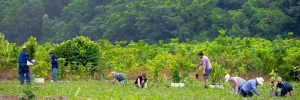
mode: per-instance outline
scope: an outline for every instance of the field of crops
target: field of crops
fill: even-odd
[[[142,89],[133,87],[133,81],[127,82],[127,84],[121,85],[113,85],[108,81],[93,81],[88,81],[71,81],[73,82],[67,81],[51,83],[53,82],[47,82],[43,84],[33,84],[29,86],[23,85],[25,86],[20,86],[18,81],[0,81],[0,97],[7,96],[19,96],[34,95],[37,99],[58,98],[67,98],[71,100],[76,99],[82,99],[103,100],[112,99],[116,100],[123,99],[143,99],[147,100],[152,99],[164,99],[175,100],[179,99],[184,100],[191,100],[200,99],[204,100],[206,99],[213,100],[224,99],[228,100],[237,99],[242,99],[243,97],[233,94],[229,92],[230,88],[228,84],[224,84],[226,88],[222,89],[215,89],[209,88],[208,90],[204,89],[202,81],[186,83],[186,86],[181,88],[169,87],[169,82],[162,83],[158,85],[156,84],[149,84],[147,88]],[[263,95],[260,97],[256,95],[250,99],[292,99],[295,100],[300,98],[299,92],[300,88],[300,83],[293,83],[295,94],[293,97],[271,97],[269,94],[270,88],[266,82],[263,86],[258,86],[258,90]]]

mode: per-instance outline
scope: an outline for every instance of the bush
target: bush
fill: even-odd
[[[0,33],[0,69],[7,69],[16,68],[17,66],[17,61],[19,50],[19,49],[16,45],[15,43],[9,43],[6,39],[5,41],[5,37],[4,34]]]
[[[65,58],[66,63],[63,65],[72,64],[72,70],[75,70],[82,69],[77,66],[83,67],[87,67],[86,65],[89,63],[92,65],[87,66],[93,68],[88,68],[91,75],[91,71],[95,71],[95,66],[97,66],[99,61],[99,47],[96,43],[92,41],[88,38],[86,37],[80,36],[73,39],[74,40],[70,40],[60,43],[62,44],[55,45],[54,50],[53,50],[58,57],[61,58]],[[80,66],[81,65],[83,66]]]

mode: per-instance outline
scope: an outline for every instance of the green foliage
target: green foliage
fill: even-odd
[[[75,73],[78,72],[76,79],[81,78],[80,74],[86,73],[90,73],[93,71],[95,71],[95,65],[96,67],[99,63],[99,56],[100,50],[98,45],[94,42],[89,39],[89,38],[81,36],[82,37],[77,37],[72,40],[70,40],[60,43],[62,44],[55,45],[53,50],[58,57],[61,58],[65,58],[65,63],[60,63],[64,65],[71,64],[72,64],[71,67],[72,68],[71,73]]]
[[[51,48],[51,44],[49,43],[45,43],[47,44],[39,45],[37,47],[37,51],[35,53],[35,59],[37,59],[36,65],[32,66],[32,70],[33,76],[37,77],[41,77],[46,78],[49,73],[50,71],[51,73],[51,67],[52,69],[51,62],[51,58],[49,54],[50,48]]]
[[[222,68],[219,64],[213,63],[212,64],[213,68],[211,73],[212,83],[217,84],[215,83],[221,84],[223,81],[224,77],[228,72],[228,70],[223,67]]]
[[[170,81],[173,74],[176,82],[181,79],[187,79],[192,71],[194,70],[199,60],[196,55],[199,51],[203,51],[205,55],[207,55],[212,63],[213,71],[212,79],[217,83],[227,73],[232,73],[238,76],[248,76],[251,72],[268,74],[273,69],[278,69],[280,75],[285,80],[299,80],[299,64],[298,60],[300,56],[299,54],[300,43],[299,39],[284,39],[279,36],[273,42],[262,38],[253,38],[249,37],[241,38],[237,38],[225,36],[220,36],[212,41],[208,41],[200,43],[180,43],[180,39],[177,38],[173,39],[169,42],[164,43],[161,41],[158,43],[148,44],[143,41],[136,42],[132,41],[128,42],[124,41],[120,41],[113,44],[106,40],[100,40],[96,42],[90,40],[89,38],[81,36],[55,45],[52,47],[52,43],[36,44],[35,51],[35,60],[37,61],[36,65],[32,67],[33,74],[39,77],[44,77],[48,75],[51,67],[48,51],[54,51],[59,58],[59,68],[58,73],[60,79],[68,79],[73,80],[88,79],[92,74],[97,73],[101,79],[106,77],[107,72],[114,71],[120,72],[126,74],[131,78],[142,72],[148,73],[149,78],[158,81],[163,77]],[[17,68],[15,63],[18,53],[18,47],[14,44],[7,42],[1,34],[1,40],[0,42],[2,46],[0,53],[1,59],[1,64],[5,66],[10,65],[9,68]],[[29,44],[35,44],[35,40],[31,37],[31,42],[26,42]]]
[[[0,68],[6,69],[6,68],[10,69],[11,68],[15,68],[17,63],[17,59],[19,51],[19,50],[16,44],[14,43],[9,43],[6,39],[5,41],[5,37],[4,34],[0,33]]]
[[[172,81],[175,83],[179,83],[181,79],[179,71],[179,68],[175,67],[172,69],[171,68],[172,74]]]
[[[66,63],[66,59],[64,58],[58,58],[58,63],[59,63],[58,67],[58,71],[57,75],[58,79],[59,80],[63,79],[67,77],[68,69],[68,67],[63,65],[67,64]]]
[[[25,45],[26,45],[26,51],[28,55],[31,59],[35,59],[35,53],[37,49],[36,50],[38,43],[37,45],[36,37],[35,39],[32,35],[28,40]]]
[[[61,42],[75,37],[81,35],[89,37],[93,40],[97,40],[103,38],[113,42],[118,41],[136,41],[143,40],[147,43],[155,43],[161,40],[168,41],[173,38],[178,38],[180,42],[201,41],[212,40],[222,34],[217,30],[227,30],[224,36],[239,37],[263,37],[269,39],[275,39],[278,34],[288,38],[299,37],[300,2],[297,0],[190,0],[186,1],[178,0],[173,1],[171,0],[120,0],[28,0],[24,1],[16,0],[11,0],[7,1],[3,0],[0,3],[0,31],[7,35],[8,40],[21,44],[30,36],[35,36],[41,42]],[[295,33],[292,35],[289,33]]]
[[[75,62],[79,64],[83,64],[84,66],[88,63],[92,63],[94,66],[98,65],[99,56],[98,58],[99,52],[99,47],[96,43],[92,41],[89,38],[85,37],[80,36],[82,37],[77,37],[72,40],[65,41],[58,45],[55,45],[54,50],[53,50],[58,57],[62,58],[66,58],[66,62],[69,63]]]

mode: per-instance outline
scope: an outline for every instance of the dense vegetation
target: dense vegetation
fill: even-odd
[[[29,38],[26,43],[27,47],[34,47],[31,49],[27,48],[32,54],[33,58],[37,61],[37,65],[32,67],[33,75],[39,77],[46,77],[50,70],[51,70],[48,52],[54,51],[59,58],[59,77],[62,79],[67,79],[71,80],[76,79],[85,79],[92,76],[91,74],[98,74],[100,78],[110,71],[115,71],[127,74],[127,76],[132,78],[143,71],[149,74],[150,78],[158,81],[162,78],[171,77],[170,73],[179,81],[194,73],[199,60],[196,56],[197,52],[202,51],[211,59],[214,70],[212,75],[214,83],[220,81],[226,73],[232,73],[236,75],[245,75],[246,79],[253,77],[259,73],[266,75],[273,69],[278,68],[280,71],[280,75],[286,80],[299,80],[300,72],[300,65],[299,61],[300,57],[300,43],[299,39],[287,39],[280,37],[278,37],[273,41],[261,38],[251,38],[247,37],[241,38],[225,37],[226,31],[224,30],[220,30],[220,35],[212,41],[208,41],[200,43],[179,43],[179,39],[171,39],[171,41],[167,43],[161,42],[153,44],[148,44],[143,41],[136,42],[132,41],[128,43],[125,41],[117,41],[113,44],[107,40],[93,41],[86,37],[81,36],[58,44],[45,43],[43,44],[37,44],[34,37]],[[0,43],[0,47],[1,69],[15,69],[17,64],[16,60],[21,47],[16,46],[14,43],[10,43],[5,39],[3,34],[1,34]]]
[[[288,37],[286,33],[293,34],[292,37],[299,37],[300,29],[300,0],[0,0],[0,32],[5,34],[8,40],[22,45],[28,37],[32,36],[36,37],[39,43],[44,42],[61,42],[75,37],[81,35],[89,37],[93,40],[97,40],[101,38],[108,39],[109,41],[134,40],[134,41],[143,40],[147,43],[157,42],[160,40],[169,40],[172,38],[178,38],[180,42],[200,41],[211,40],[218,36],[218,30],[222,29],[229,30],[226,36],[239,37],[262,37],[273,40],[278,35],[284,37]]]

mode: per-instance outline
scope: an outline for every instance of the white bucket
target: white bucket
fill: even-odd
[[[28,61],[27,62],[28,67],[29,66],[33,66],[34,64]],[[35,63],[35,60],[33,60],[31,61]]]
[[[44,78],[35,78],[34,81],[36,83],[44,83]]]
[[[171,87],[184,87],[184,83],[171,83]]]
[[[210,88],[223,89],[224,89],[224,86],[222,85],[210,85]]]

